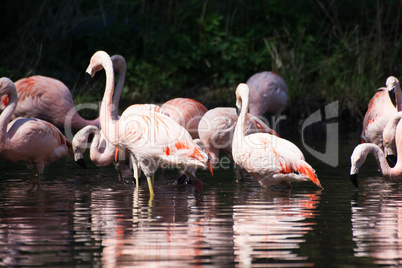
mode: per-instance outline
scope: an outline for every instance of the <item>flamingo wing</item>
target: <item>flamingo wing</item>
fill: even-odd
[[[199,138],[198,133],[198,125],[201,119],[207,111],[206,107],[202,104],[194,99],[188,98],[175,98],[164,103],[161,107],[161,112],[167,115],[173,119],[187,130],[193,138]]]
[[[372,98],[369,103],[367,111],[364,117],[363,124],[362,134],[361,135],[363,142],[369,142],[378,145],[382,150],[383,146],[382,137],[382,133],[387,123],[397,111],[395,106],[392,103],[389,97],[387,90],[382,90],[380,89]]]
[[[13,117],[29,117],[40,118],[44,120],[52,122],[59,127],[64,125],[64,119],[67,113],[75,106],[70,92],[66,85],[57,79],[43,76],[32,76],[30,77],[18,80],[15,84],[18,92],[18,104]]]
[[[204,163],[203,167],[205,168],[205,164],[207,157],[200,147],[193,142],[189,133],[181,126],[177,122],[165,115],[160,113],[149,111],[142,111],[125,118],[130,120],[120,123],[119,128],[126,130],[119,133],[125,133],[120,138],[123,147],[129,147],[134,154],[145,156],[148,158],[159,158],[172,164],[177,164],[185,159],[199,161]]]

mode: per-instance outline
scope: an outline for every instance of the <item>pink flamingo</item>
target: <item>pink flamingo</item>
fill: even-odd
[[[249,113],[256,116],[262,116],[267,112],[276,114],[275,116],[279,117],[283,110],[286,108],[288,99],[288,88],[285,82],[282,77],[275,73],[266,71],[264,72],[256,73],[249,78],[246,83],[249,87],[250,91],[250,109]]]
[[[292,181],[306,181],[310,180],[322,189],[322,187],[313,169],[304,159],[303,155],[296,145],[284,139],[265,133],[256,133],[245,136],[246,124],[246,117],[249,106],[249,87],[245,84],[239,84],[236,90],[236,105],[241,112],[235,129],[232,147],[232,153],[235,163],[241,168],[243,168],[255,178],[263,187],[267,187],[278,184],[283,184],[289,187]],[[299,153],[295,154],[296,150]]]
[[[383,150],[383,131],[389,121],[398,111],[402,110],[402,95],[398,79],[392,76],[389,76],[386,81],[386,88],[383,87],[378,89],[378,90],[369,102],[368,109],[364,117],[362,133],[361,132],[362,142],[373,143],[380,147],[381,150]],[[389,95],[394,93],[395,94],[396,108]]]
[[[363,143],[356,146],[351,156],[351,169],[350,174],[352,182],[358,188],[358,173],[360,168],[365,161],[368,154],[371,153],[375,155],[377,162],[383,176],[392,179],[398,180],[402,179],[402,162],[399,157],[395,166],[391,168],[388,164],[385,157],[384,153],[378,145],[371,143]],[[396,128],[396,132],[395,141],[396,145],[397,155],[398,156],[402,154],[402,135],[399,134],[402,133],[402,124],[398,124]]]
[[[4,77],[0,79],[0,96],[8,95],[9,102],[3,111],[0,116],[0,157],[8,161],[25,161],[29,170],[31,170],[34,183],[40,184],[40,176],[43,171],[45,166],[60,159],[69,153],[69,148],[71,148],[71,143],[55,126],[43,120],[32,118],[18,118],[10,122],[11,116],[16,108],[18,99],[16,87],[10,79]],[[36,178],[34,169],[36,168],[37,176]]]
[[[235,108],[223,107],[219,107],[207,111],[200,121],[199,123],[198,130],[199,136],[202,143],[205,147],[205,151],[209,157],[211,166],[215,168],[219,161],[219,156],[220,150],[223,150],[231,156],[232,150],[232,143],[234,130],[236,126],[238,118]],[[255,116],[248,114],[246,124],[246,135],[260,132],[269,133],[273,135],[279,135],[271,129],[261,120]]]
[[[54,78],[37,75],[18,80],[15,84],[18,94],[18,104],[12,116],[12,120],[18,117],[25,117],[38,118],[50,122],[60,129],[68,127],[75,131],[77,131],[85,126],[90,125],[99,126],[99,119],[89,120],[84,119],[77,113],[71,93],[67,86],[62,82]],[[119,79],[116,88],[123,87],[124,81],[124,76],[126,69],[126,65],[124,59],[119,55],[113,55],[114,69],[119,73]],[[3,107],[7,104],[8,100],[5,96],[1,101]],[[118,102],[121,91],[115,94]]]
[[[81,165],[86,166],[83,155],[87,147],[88,139],[90,134],[93,134],[94,136],[90,149],[90,159],[97,167],[104,167],[114,163],[116,169],[118,173],[119,181],[122,179],[122,172],[125,162],[126,154],[122,155],[125,157],[118,157],[119,161],[116,160],[116,152],[117,148],[107,140],[102,130],[90,125],[83,128],[75,134],[72,142],[75,161]],[[118,72],[118,79],[113,97],[113,102],[112,115],[117,118],[119,117],[118,110],[119,102],[124,84],[126,69],[126,63],[124,58],[120,55],[113,55],[111,58],[114,70]],[[154,109],[155,111],[159,111],[159,106],[148,104],[142,105],[132,105],[125,111],[146,110]],[[134,171],[137,182],[138,184],[139,171],[136,167]]]
[[[18,92],[18,104],[11,119],[19,117],[33,117],[42,119],[51,123],[60,129],[64,129],[67,114],[71,114],[71,126],[73,130],[78,130],[87,125],[99,125],[99,119],[91,120],[85,120],[79,115],[75,109],[73,100],[70,92],[66,85],[60,81],[56,79],[44,76],[37,75],[18,80],[15,84]],[[8,101],[7,99],[3,99],[3,105],[6,105]]]
[[[200,147],[193,142],[189,133],[175,121],[164,114],[153,111],[144,111],[127,114],[123,112],[122,116],[118,119],[113,118],[112,111],[113,106],[112,99],[114,88],[114,82],[113,67],[109,55],[103,51],[98,51],[92,57],[86,72],[89,79],[99,70],[104,69],[106,73],[106,84],[105,91],[101,106],[100,115],[100,123],[106,137],[113,145],[129,151],[132,157],[134,157],[147,178],[150,195],[154,196],[153,185],[153,179],[155,171],[159,167],[173,166],[177,167],[181,170],[185,170],[189,167],[207,169],[207,155],[202,151]]]
[[[203,116],[207,111],[206,107],[202,104],[194,99],[186,98],[174,98],[164,103],[161,107],[161,111],[166,114],[177,122],[187,130],[191,135],[193,139],[199,138],[198,133],[198,126],[199,122]]]

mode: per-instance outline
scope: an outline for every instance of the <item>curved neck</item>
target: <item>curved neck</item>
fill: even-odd
[[[238,118],[235,130],[233,135],[233,145],[237,147],[238,146],[240,146],[241,142],[241,141],[245,136],[246,125],[247,117],[247,113],[249,104],[248,103],[249,101],[248,96],[240,96],[241,103],[240,110],[241,108],[240,114]]]
[[[101,126],[100,125],[100,121],[99,117],[95,119],[91,120],[88,120],[83,118],[76,112],[71,119],[71,125],[74,130],[77,131],[89,125],[97,127]]]
[[[390,139],[393,140],[395,136],[395,134],[396,128],[399,122],[402,117],[402,112],[399,112],[395,114],[387,124],[383,131],[383,136],[390,136]]]
[[[118,75],[118,80],[115,89],[113,99],[113,116],[118,116],[118,112],[119,102],[123,88],[125,79],[126,70],[125,66],[120,66],[115,69],[117,71]]]
[[[391,178],[400,178],[402,175],[401,171],[400,171],[402,167],[402,161],[399,161],[399,157],[396,165],[392,168],[390,167],[387,162],[384,154],[382,150],[377,146],[373,144],[367,143],[365,152],[364,152],[366,155],[370,153],[374,154],[382,174],[386,177]],[[400,155],[399,153],[398,151],[398,155]],[[401,149],[398,150],[401,151]]]
[[[399,82],[397,84],[396,82],[395,95],[396,103],[396,107],[398,111],[402,111],[402,93]]]
[[[90,148],[90,157],[92,160],[95,159],[99,158],[101,153],[99,149],[100,141],[100,131],[97,127],[96,129],[92,129],[90,133],[94,134]]]
[[[374,154],[375,157],[380,169],[382,174],[385,176],[389,176],[390,173],[391,175],[391,169],[386,160],[383,151],[377,146],[373,146],[370,144],[371,146],[367,147],[366,156],[369,152],[370,153]]]
[[[109,57],[108,59],[100,63],[103,67],[106,73],[106,85],[100,111],[100,125],[102,130],[103,130],[106,137],[113,145],[118,145],[118,129],[117,122],[113,115],[113,111],[114,109],[112,100],[114,91],[114,73],[112,63]]]
[[[9,100],[8,104],[1,114],[0,117],[0,134],[1,144],[6,145],[7,145],[7,140],[9,140],[9,136],[7,130],[8,125],[10,121],[11,117],[15,110],[17,105],[18,99],[18,97],[16,89],[9,85],[5,91],[5,92],[8,96]]]

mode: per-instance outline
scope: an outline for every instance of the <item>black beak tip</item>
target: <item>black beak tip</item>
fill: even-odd
[[[394,167],[396,165],[397,161],[397,156],[393,155],[389,155],[386,157],[388,164],[392,167]]]
[[[82,159],[79,159],[75,162],[84,169],[87,169],[86,163],[85,163],[84,159],[80,158]]]
[[[358,187],[358,174],[351,174],[350,177],[353,184],[357,189]]]
[[[391,99],[391,101],[396,108],[396,103],[395,90],[393,89],[392,91],[388,91],[390,99]]]
[[[86,81],[88,85],[91,89],[93,88],[92,77],[87,71],[85,74]]]

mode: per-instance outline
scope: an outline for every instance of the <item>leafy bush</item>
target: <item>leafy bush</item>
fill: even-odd
[[[253,73],[265,70],[274,71],[283,76],[290,89],[290,103],[287,113],[299,115],[296,103],[303,99],[308,103],[342,100],[353,105],[348,108],[362,110],[377,88],[384,85],[386,77],[390,75],[400,76],[400,16],[402,3],[398,1],[345,1],[300,1],[280,0],[264,1],[228,0],[218,1],[198,0],[174,1],[128,0],[124,1],[88,0],[34,1],[6,1],[2,7],[7,11],[2,20],[3,37],[0,47],[3,54],[0,69],[4,75],[15,80],[33,74],[42,74],[60,79],[70,87],[77,101],[100,100],[102,96],[104,81],[99,81],[97,90],[89,92],[84,80],[84,72],[91,56],[96,50],[106,50],[110,55],[120,54],[125,57],[128,65],[125,88],[122,97],[122,105],[150,102],[161,103],[171,98],[180,96],[196,98],[209,107],[234,105],[234,90],[237,84],[246,81]]]

